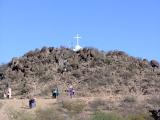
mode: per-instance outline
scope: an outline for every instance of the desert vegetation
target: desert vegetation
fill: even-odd
[[[57,85],[61,88],[62,94],[66,88],[68,84],[72,83],[76,90],[78,96],[85,96],[96,95],[100,93],[106,94],[119,95],[133,94],[146,95],[160,94],[160,84],[158,84],[160,79],[160,75],[159,64],[156,60],[149,61],[145,59],[137,58],[130,56],[126,53],[122,51],[114,51],[104,52],[98,50],[94,48],[85,48],[79,51],[75,52],[70,49],[64,47],[58,48],[48,47],[43,47],[42,49],[38,49],[30,51],[19,58],[14,58],[7,64],[1,65],[0,70],[0,79],[1,77],[0,85],[0,93],[2,93],[5,86],[5,84],[10,84],[12,88],[13,94],[16,97],[26,97],[31,94],[38,96],[46,96],[50,94],[51,88]]]
[[[136,108],[132,108],[135,110],[131,112],[133,113],[124,113],[117,111],[114,107],[112,110],[104,109],[99,109],[93,110],[88,108],[93,108],[93,105],[89,104],[86,104],[86,102],[82,100],[73,100],[67,101],[69,100],[64,100],[55,104],[50,105],[50,107],[44,108],[39,107],[34,110],[27,111],[19,111],[12,109],[11,108],[8,115],[10,120],[153,120],[150,115],[149,112],[144,112],[136,113]],[[104,103],[105,101],[98,99],[92,101],[93,103],[91,104],[97,104],[94,106],[101,106],[102,104],[107,107],[107,103],[108,102]],[[114,102],[113,104],[115,104]]]
[[[53,108],[41,109],[36,110],[33,114],[29,112],[20,111],[10,112],[10,119],[27,120],[49,120],[53,119],[60,120],[107,120],[107,119],[114,120],[151,120],[149,110],[157,108],[160,106],[159,96],[160,90],[160,75],[159,62],[155,60],[148,61],[147,59],[135,58],[122,51],[107,51],[109,52],[100,51],[94,48],[85,48],[76,52],[70,49],[63,47],[59,48],[49,47],[42,47],[44,48],[30,51],[19,58],[14,58],[7,64],[0,65],[0,96],[2,99],[4,89],[6,85],[11,85],[13,98],[28,98],[30,95],[41,98],[50,98],[51,91],[54,87],[58,86],[61,97],[65,97],[66,93],[65,91],[70,83],[74,86],[76,98],[92,97],[96,99],[87,102],[82,100],[78,101],[63,100],[57,103]],[[111,99],[105,100],[106,97]]]
[[[0,102],[0,110],[2,108],[3,104],[3,102]]]

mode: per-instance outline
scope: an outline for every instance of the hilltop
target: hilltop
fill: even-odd
[[[76,96],[90,96],[123,95],[155,95],[160,93],[160,76],[159,63],[155,60],[149,61],[146,59],[142,59],[133,57],[122,51],[110,51],[108,52],[100,51],[94,48],[85,48],[79,51],[75,52],[73,50],[63,47],[59,48],[49,47],[43,47],[42,49],[38,49],[30,51],[19,58],[13,58],[11,62],[0,67],[0,78],[1,76],[0,85],[0,92],[2,97],[3,90],[6,84],[10,84],[13,92],[13,96],[18,98],[24,97],[28,97],[29,95],[40,96],[47,96],[51,94],[51,90],[56,86],[58,86],[62,95],[65,94],[68,84],[73,84],[76,90]]]

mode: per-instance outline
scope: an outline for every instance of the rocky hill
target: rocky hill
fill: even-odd
[[[25,97],[29,95],[44,96],[50,95],[53,87],[58,86],[63,95],[66,88],[67,89],[68,84],[71,84],[75,87],[77,96],[84,96],[107,95],[111,94],[114,95],[123,95],[132,94],[141,95],[160,94],[160,76],[159,63],[155,60],[149,61],[145,59],[136,58],[128,55],[122,51],[112,51],[106,52],[100,51],[94,48],[85,48],[82,50],[75,52],[70,49],[62,47],[60,48],[47,47],[43,47],[41,50],[37,49],[29,52],[25,54],[20,58],[13,58],[12,61],[5,65],[1,65],[0,70],[0,91],[1,95],[7,83],[11,86],[13,92],[13,96],[18,97]]]

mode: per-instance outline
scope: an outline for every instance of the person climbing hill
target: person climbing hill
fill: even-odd
[[[6,98],[10,99],[11,97],[11,89],[9,85],[7,84],[6,88],[4,90],[4,98]]]
[[[53,89],[52,92],[52,96],[53,98],[57,98],[59,96],[59,92],[58,87],[57,87]]]
[[[75,93],[75,90],[74,90],[72,85],[70,85],[68,89],[68,93],[70,97],[71,99]]]

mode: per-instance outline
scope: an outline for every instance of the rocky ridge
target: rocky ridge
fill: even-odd
[[[110,51],[108,52],[100,51],[94,48],[85,48],[79,51],[75,52],[73,50],[63,47],[59,48],[49,47],[43,47],[41,50],[37,49],[33,51],[30,51],[19,58],[13,58],[11,62],[0,67],[0,92],[2,97],[3,90],[6,84],[9,84],[11,87],[13,92],[13,96],[18,97],[26,97],[30,95],[41,96],[45,96],[50,95],[52,87],[58,86],[62,94],[63,94],[68,85],[71,84],[75,87],[77,96],[85,96],[108,95],[132,95],[130,94],[139,95],[154,95],[160,93],[160,76],[159,63],[155,60],[149,61],[146,59],[137,58],[130,56],[126,53],[122,51]]]

